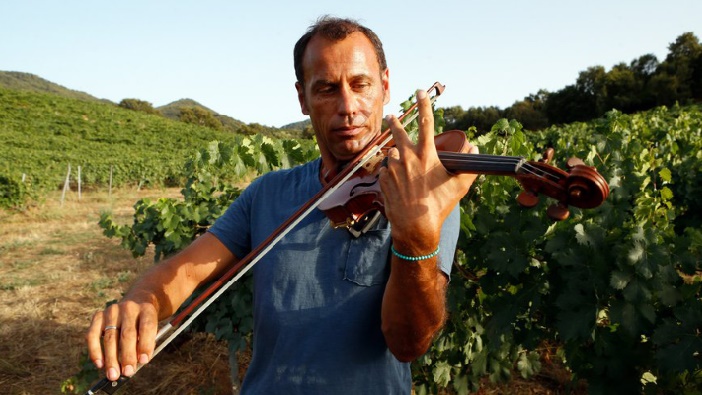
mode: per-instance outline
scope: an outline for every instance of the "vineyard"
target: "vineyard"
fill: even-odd
[[[448,392],[462,394],[477,391],[486,378],[494,382],[507,382],[515,375],[531,378],[555,358],[571,370],[573,383],[586,382],[589,393],[699,394],[702,389],[702,208],[698,199],[702,190],[702,113],[694,107],[663,107],[630,116],[613,110],[595,121],[553,127],[537,132],[524,131],[518,121],[499,120],[489,133],[479,135],[474,128],[466,131],[483,153],[518,156],[537,161],[547,147],[555,148],[555,166],[562,168],[569,157],[579,157],[602,174],[610,185],[611,195],[598,209],[572,209],[568,220],[554,223],[545,213],[552,201],[545,198],[533,209],[523,209],[514,200],[521,188],[513,178],[482,175],[461,203],[462,229],[448,295],[450,318],[429,352],[412,365],[417,394]],[[237,186],[264,172],[301,163],[318,156],[313,141],[234,136],[107,106],[82,106],[80,101],[0,90],[0,189],[33,191],[61,186],[68,163],[82,166],[87,185],[105,186],[112,167],[116,185],[158,184],[183,185],[182,197],[137,200],[132,224],[119,224],[108,211],[101,216],[100,225],[108,237],[115,237],[137,257],[154,247],[156,261],[180,249],[209,227],[239,193]],[[228,342],[231,351],[246,348],[251,329],[250,282],[245,279],[218,301],[194,324],[194,330],[207,331]],[[68,379],[72,391],[88,385],[85,374]],[[99,144],[106,139],[117,139],[117,144]],[[56,111],[66,106],[75,108],[70,112]]]
[[[512,200],[517,191],[511,180],[484,180],[463,204],[464,222],[456,274],[452,280],[449,297],[453,311],[449,324],[424,362],[432,364],[417,378],[425,382],[428,389],[450,384],[461,393],[474,388],[479,377],[486,374],[495,380],[508,379],[512,365],[525,377],[539,370],[540,360],[537,350],[545,344],[559,344],[559,353],[576,378],[587,380],[589,393],[699,393],[701,388],[700,363],[702,315],[699,278],[702,253],[702,212],[696,199],[700,188],[702,118],[698,109],[659,109],[631,116],[612,111],[603,119],[548,129],[539,133],[523,134],[516,122],[500,121],[489,135],[478,138],[483,152],[534,157],[547,146],[556,148],[556,155],[564,160],[573,155],[598,168],[608,181],[613,192],[600,208],[586,211],[572,210],[571,219],[555,224],[544,215],[547,202],[529,212],[517,207]]]
[[[231,143],[237,146],[248,145],[272,147],[280,143],[258,135],[248,137],[125,109],[110,103],[99,103],[63,97],[57,95],[0,88],[0,193],[0,207],[20,207],[32,198],[39,200],[47,191],[54,190],[63,185],[71,165],[71,184],[75,190],[77,179],[77,168],[81,167],[81,182],[85,188],[136,186],[182,186],[186,178],[183,166],[186,158],[194,149],[214,140]],[[264,138],[272,142],[267,145],[263,143]],[[257,157],[252,160],[262,162]]]
[[[487,135],[472,136],[484,153],[539,159],[545,147],[554,147],[561,168],[568,157],[578,157],[599,170],[610,184],[611,196],[600,208],[589,210],[572,209],[570,219],[556,224],[545,215],[547,200],[527,211],[517,205],[514,198],[520,190],[514,179],[482,176],[461,205],[463,230],[449,292],[450,320],[430,351],[413,365],[416,393],[436,393],[444,387],[462,395],[477,390],[486,375],[493,382],[509,381],[514,373],[528,378],[538,373],[543,364],[542,350],[555,347],[557,357],[573,372],[573,383],[586,380],[589,393],[664,393],[695,394],[701,390],[702,315],[700,267],[702,255],[702,211],[697,200],[702,182],[702,116],[698,108],[662,108],[630,116],[614,111],[593,122],[554,127],[537,133],[525,133],[517,121],[500,120]],[[222,170],[240,163],[231,145],[215,144],[191,157],[189,179],[183,200],[139,201],[133,225],[117,225],[106,213],[100,221],[107,235],[122,237],[123,245],[140,256],[148,244],[155,244],[159,256],[170,254],[186,244],[222,213],[224,203],[238,196],[238,190],[219,183]],[[245,281],[210,308],[195,326],[228,341],[232,351],[245,347],[251,329],[250,284]]]

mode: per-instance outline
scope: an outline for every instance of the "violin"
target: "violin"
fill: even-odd
[[[451,130],[435,136],[435,144],[440,161],[447,171],[457,174],[464,173],[511,176],[517,179],[524,189],[517,198],[517,202],[524,207],[531,208],[538,204],[540,194],[556,199],[558,201],[548,207],[547,216],[559,222],[569,217],[569,206],[586,209],[598,207],[609,196],[609,188],[607,183],[594,167],[587,166],[583,161],[577,158],[571,158],[566,162],[567,172],[550,165],[555,150],[548,148],[540,161],[528,161],[522,157],[464,153],[468,148],[467,137],[463,131]],[[346,228],[353,236],[358,237],[373,226],[384,212],[384,205],[379,183],[379,174],[389,145],[369,159],[355,174],[324,201],[319,204],[319,208],[323,210],[335,228]]]

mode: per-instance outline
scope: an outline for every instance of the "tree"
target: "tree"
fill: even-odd
[[[467,110],[463,118],[463,124],[468,126],[463,130],[467,130],[470,126],[475,126],[480,134],[486,133],[490,131],[492,127],[498,120],[502,118],[502,111],[497,107],[492,106],[488,107],[472,107]]]
[[[211,112],[199,107],[192,106],[194,107],[184,107],[180,109],[179,120],[183,122],[194,124],[207,127],[218,130],[222,130],[223,128],[222,122]]]
[[[545,112],[548,119],[551,124],[560,124],[578,121],[586,121],[595,117],[594,107],[590,102],[590,97],[574,85],[569,85],[564,88],[556,92],[550,94],[546,103]]]
[[[605,80],[605,88],[606,96],[604,102],[604,110],[617,109],[626,113],[630,113],[640,109],[640,93],[643,89],[643,82],[637,79],[635,73],[629,66],[624,63],[619,63],[612,68],[606,75]]]
[[[466,130],[468,126],[462,125],[463,119],[465,112],[461,106],[452,106],[454,107],[443,108],[444,112],[445,130]]]
[[[589,108],[588,114],[592,114],[586,119],[590,119],[603,114],[612,108],[606,108],[606,99],[607,95],[606,84],[606,72],[603,66],[593,66],[579,73],[579,76],[576,81],[576,87],[581,93],[585,108]]]
[[[660,80],[668,82],[667,89],[674,89],[675,100],[683,102],[693,98],[693,91],[699,90],[700,81],[695,81],[695,75],[699,76],[699,72],[694,72],[699,58],[702,54],[702,46],[696,36],[690,31],[679,36],[674,43],[669,44],[669,53],[664,61],[661,65],[659,74],[664,74],[670,77],[660,77]],[[672,104],[668,102],[658,104]],[[663,98],[669,101],[668,97]]]
[[[693,98],[697,100],[702,100],[702,53],[697,58],[693,64],[692,80],[692,84],[691,89]]]
[[[659,62],[657,58],[654,54],[650,54],[643,55],[636,59],[631,62],[630,67],[638,79],[642,80],[647,81],[654,75],[659,66]]]
[[[315,132],[313,127],[311,123],[304,126],[301,136],[301,138],[307,139],[311,139],[315,138]]]
[[[660,64],[656,56],[652,54],[647,54],[639,57],[631,62],[630,68],[633,72],[635,77],[639,84],[637,86],[640,90],[634,93],[639,99],[639,107],[631,110],[633,111],[640,111],[652,108],[656,105],[655,95],[650,85],[650,81],[656,73],[660,65]]]
[[[130,110],[143,112],[148,114],[163,115],[157,110],[156,110],[150,102],[132,98],[125,98],[117,105],[120,107],[125,108]]]
[[[659,72],[651,78],[649,85],[650,89],[654,96],[656,105],[664,105],[669,106],[675,104],[679,97],[678,94],[678,80],[675,76],[665,72]]]
[[[544,90],[539,90],[538,94],[533,94],[526,97],[522,100],[516,102],[511,106],[504,110],[503,117],[510,119],[515,119],[521,123],[526,130],[539,130],[549,126],[549,121],[545,111],[546,102],[549,94]]]

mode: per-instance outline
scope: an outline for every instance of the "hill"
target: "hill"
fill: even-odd
[[[291,140],[266,136],[262,126],[241,124],[240,130],[261,130],[261,133],[238,133],[170,119],[159,113],[149,113],[126,108],[107,102],[70,98],[55,94],[0,87],[0,207],[21,207],[30,196],[41,197],[48,191],[62,187],[68,172],[73,188],[79,173],[83,188],[101,188],[124,185],[184,186],[187,172],[186,159],[205,149],[205,161],[236,157],[240,159],[232,173],[239,177],[245,173],[244,165],[255,168],[259,171],[301,162],[317,155],[316,146],[312,140]],[[226,145],[230,151],[219,154],[219,145]],[[196,101],[180,101],[180,105],[199,105]],[[211,111],[201,105],[202,112]]]
[[[224,129],[230,131],[235,132],[240,128],[246,124],[239,120],[229,116],[219,114],[194,100],[190,99],[181,99],[155,109],[159,111],[166,117],[175,120],[180,120],[180,116],[183,110],[184,109],[197,108],[212,114],[220,121]]]
[[[261,125],[257,123],[247,124],[231,116],[220,114],[192,99],[187,98],[178,100],[163,106],[156,108],[163,116],[172,120],[193,123],[228,132],[249,135],[260,134],[275,138],[304,138],[310,136],[301,129],[284,127],[280,128]],[[0,71],[0,87],[8,89],[51,94],[66,98],[95,102],[105,103],[115,105],[115,103],[105,99],[99,99],[87,93],[70,89],[29,73],[10,71]],[[184,111],[188,114],[183,116]]]
[[[9,89],[29,91],[55,94],[62,97],[76,99],[99,102],[110,102],[105,99],[99,99],[87,93],[70,89],[55,83],[51,82],[33,74],[21,72],[7,71],[0,71],[0,86]]]
[[[286,124],[280,128],[287,129],[303,131],[306,129],[311,127],[311,122],[309,119],[305,119],[307,120]]]
[[[61,95],[24,90],[0,88],[0,175],[16,179],[24,174],[32,185],[53,188],[62,185],[69,164],[74,170],[81,165],[84,184],[107,185],[112,168],[114,185],[130,183],[179,184],[185,157],[212,140],[235,141],[237,134],[172,120],[159,115],[153,115],[122,108],[111,103],[65,97]]]
[[[285,126],[281,128],[267,126],[256,123],[247,124],[232,117],[220,114],[194,100],[185,98],[187,99],[181,99],[163,106],[156,108],[163,116],[172,119],[207,126],[219,130],[245,135],[254,135],[258,134],[278,139],[301,138],[308,138],[313,135],[303,128],[293,128]]]

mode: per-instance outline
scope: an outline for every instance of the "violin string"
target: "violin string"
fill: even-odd
[[[506,164],[515,166],[515,173],[521,171],[539,178],[551,180],[557,182],[563,177],[559,174],[555,174],[547,169],[540,168],[533,165],[528,162],[523,163],[520,167],[516,168],[524,158],[520,157],[485,154],[465,154],[446,152],[441,152],[440,156],[444,162],[448,165],[452,164],[457,167],[461,164],[488,165],[504,166]],[[496,167],[494,171],[499,172],[504,169]]]
[[[546,179],[550,178],[552,181],[557,182],[563,178],[560,174],[555,174],[550,170],[537,167],[527,162],[522,167],[523,170],[528,172],[531,174],[536,176],[540,178]]]

